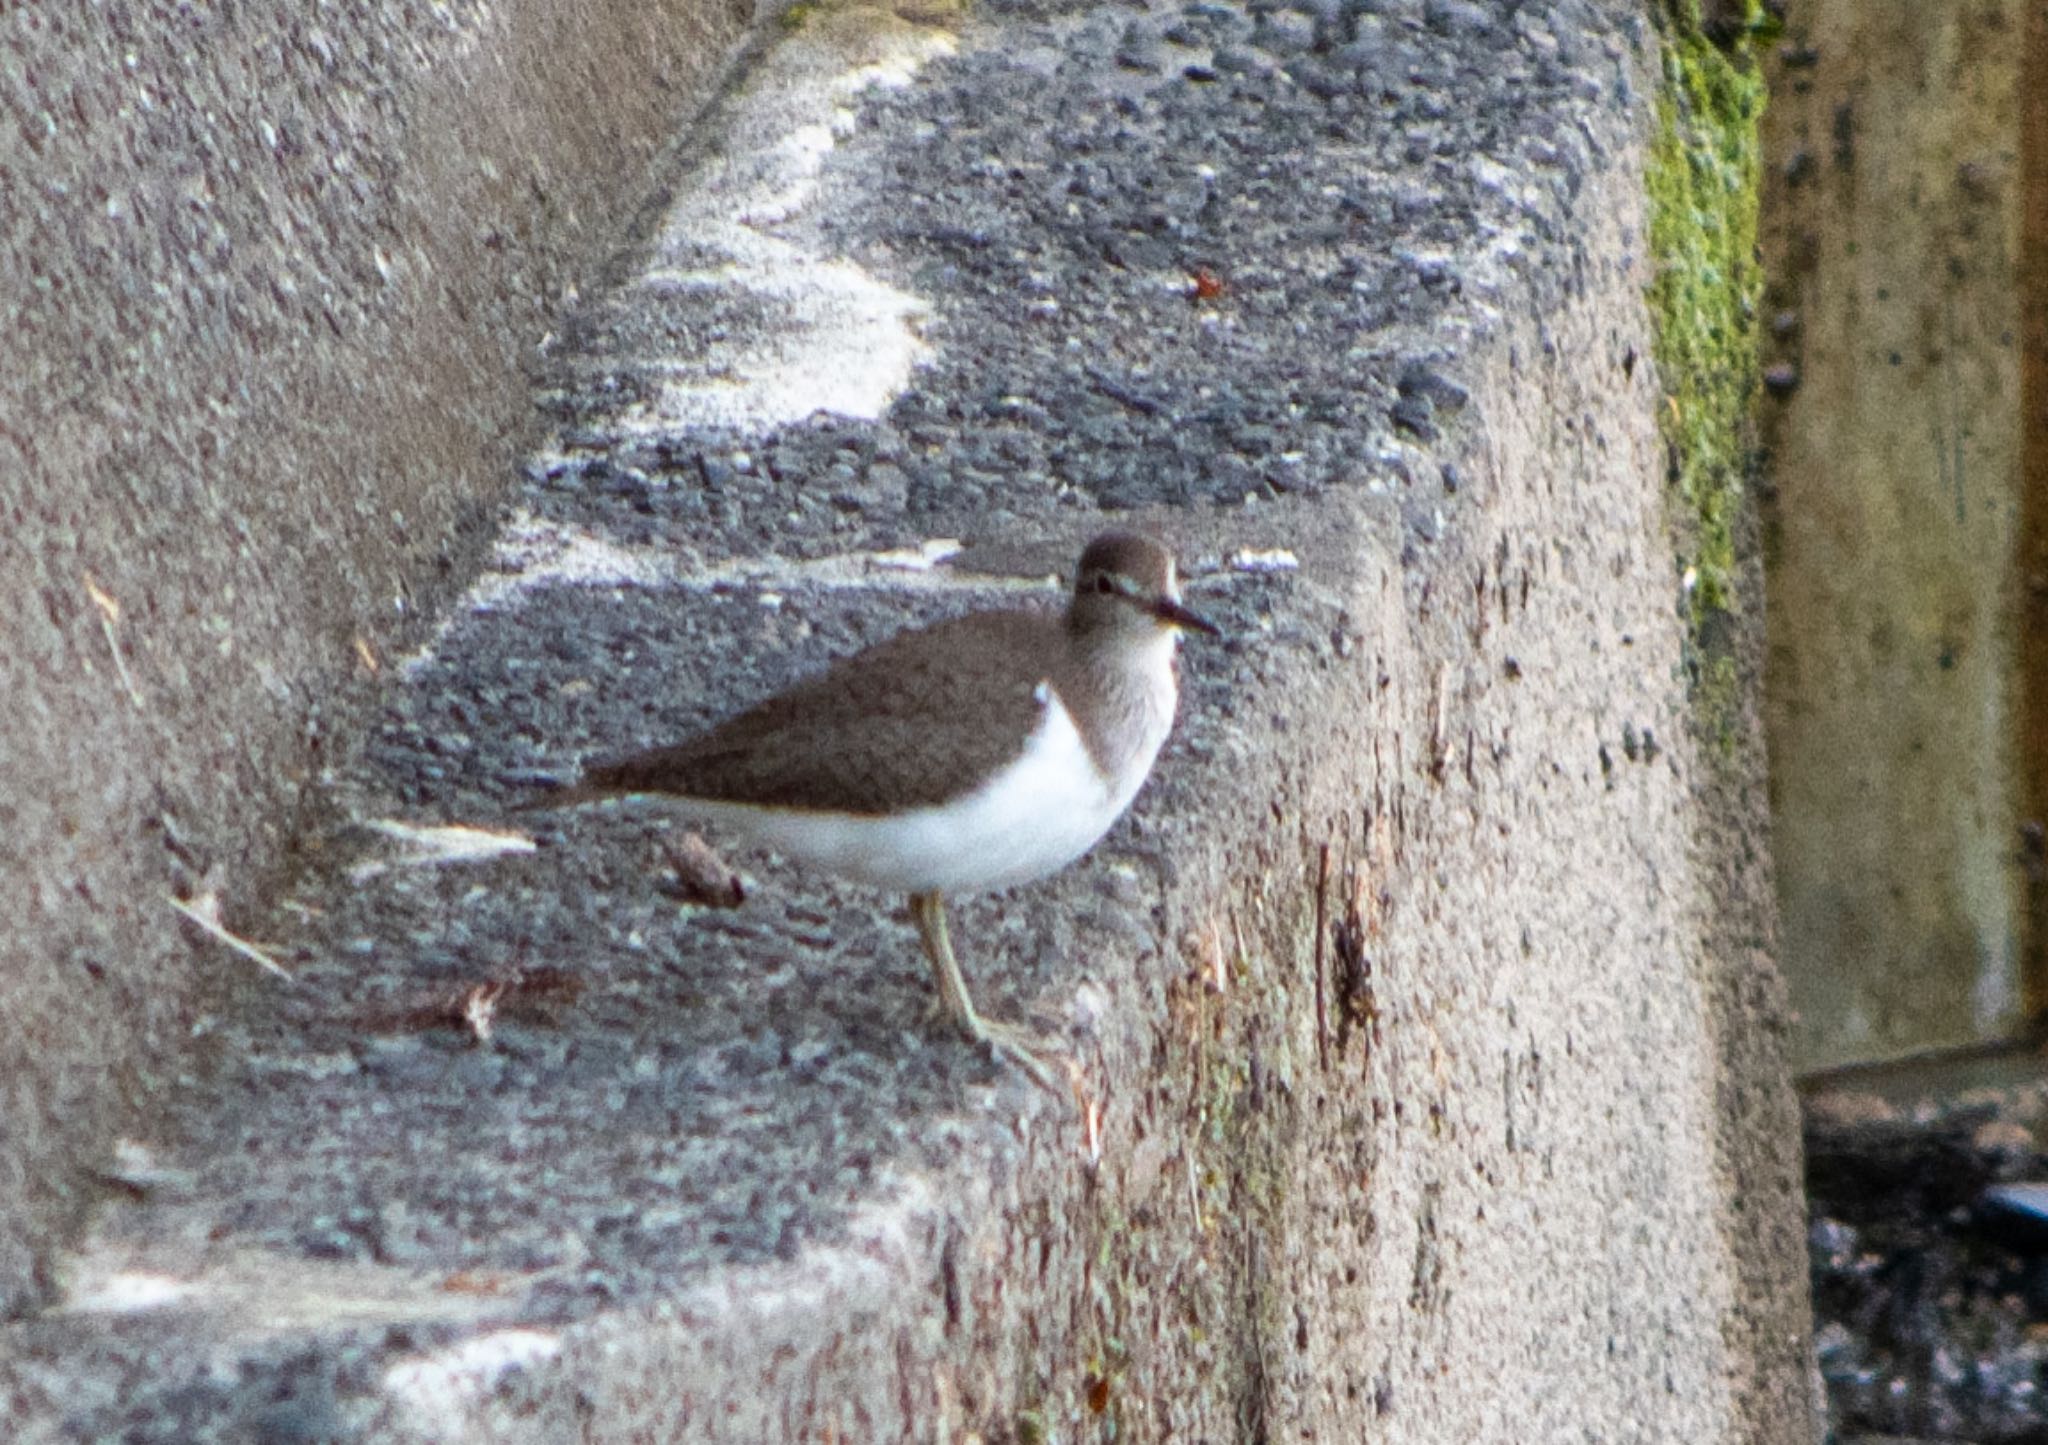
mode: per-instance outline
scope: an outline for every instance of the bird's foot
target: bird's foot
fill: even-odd
[[[976,1017],[967,1031],[972,1038],[986,1046],[996,1058],[1017,1068],[1042,1089],[1063,1100],[1072,1101],[1078,1076],[1077,1066],[1065,1056],[1047,1051],[1026,1031],[1018,1027]]]
[[[1040,1087],[1060,1098],[1078,1098],[1079,1069],[1072,1061],[1054,1054],[1064,1070],[1053,1067],[1029,1034],[1017,1027],[984,1019],[974,1007],[950,946],[941,895],[933,891],[911,895],[911,911],[937,983],[939,1012],[967,1038],[986,1045],[998,1060],[1014,1065]]]

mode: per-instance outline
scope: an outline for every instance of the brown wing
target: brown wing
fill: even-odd
[[[856,655],[694,738],[593,767],[565,800],[606,794],[658,793],[720,801],[863,814],[941,803],[961,795],[1020,752],[1040,713],[1039,685],[1050,675],[1057,660],[1060,623],[1049,615],[1023,612],[979,613],[905,633]]]

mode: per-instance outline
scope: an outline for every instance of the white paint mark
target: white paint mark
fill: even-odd
[[[927,303],[875,278],[848,258],[833,255],[800,223],[818,191],[826,157],[856,128],[855,98],[873,87],[903,88],[928,60],[956,49],[951,35],[875,12],[824,13],[771,52],[739,99],[729,122],[730,142],[667,214],[652,264],[631,284],[648,295],[616,297],[618,309],[636,315],[688,314],[669,350],[640,341],[626,353],[567,360],[570,372],[613,373],[622,366],[653,384],[604,425],[618,437],[667,436],[699,427],[768,428],[823,412],[874,420],[905,385],[927,349],[916,331]]]
[[[411,1358],[390,1367],[383,1377],[384,1388],[432,1438],[456,1439],[468,1435],[473,1405],[487,1397],[507,1371],[543,1363],[559,1354],[562,1344],[557,1334],[527,1329],[508,1329],[481,1335],[429,1355]]]
[[[963,550],[963,544],[957,539],[929,539],[916,547],[887,550],[870,554],[870,561],[878,568],[906,571],[927,572],[940,563],[948,560]]]
[[[73,1296],[66,1301],[65,1307],[71,1311],[91,1313],[137,1313],[166,1307],[184,1301],[196,1292],[189,1282],[165,1275],[142,1272],[122,1272],[106,1276],[92,1287]]]
[[[1227,561],[1232,570],[1254,573],[1266,573],[1297,570],[1300,564],[1297,556],[1290,550],[1281,548],[1267,549],[1245,548],[1232,553]]]
[[[954,538],[931,539],[909,547],[839,554],[813,560],[745,559],[705,565],[699,557],[671,546],[635,547],[614,542],[586,530],[567,527],[520,512],[507,522],[497,541],[492,567],[472,586],[462,604],[441,621],[431,642],[399,663],[400,674],[411,677],[437,653],[448,631],[473,614],[510,610],[522,604],[527,593],[546,587],[674,588],[702,591],[724,586],[762,588],[761,606],[779,589],[801,586],[902,591],[969,589],[976,591],[1045,595],[1060,589],[1058,576],[1010,577],[958,573],[941,565],[964,550]]]

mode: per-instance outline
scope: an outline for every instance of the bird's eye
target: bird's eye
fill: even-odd
[[[1098,574],[1095,581],[1095,591],[1100,594],[1107,595],[1114,593],[1115,585],[1109,576],[1105,574]]]

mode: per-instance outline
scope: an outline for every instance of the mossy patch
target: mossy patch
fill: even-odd
[[[1712,645],[1717,620],[1737,607],[1735,536],[1743,490],[1756,461],[1752,413],[1758,378],[1757,316],[1762,276],[1756,253],[1760,162],[1758,126],[1766,91],[1751,50],[1768,22],[1753,0],[1729,23],[1703,24],[1698,0],[1667,0],[1660,16],[1662,81],[1646,170],[1650,247],[1655,269],[1649,288],[1656,360],[1665,395],[1660,417],[1672,477],[1687,513],[1681,535],[1680,570],[1696,649],[1695,694],[1711,713]]]
[[[1088,1292],[1076,1335],[1060,1357],[1075,1368],[1019,1400],[1008,1423],[1015,1439],[1115,1441],[1150,1436],[1148,1422],[1157,1402],[1144,1392],[1199,1383],[1205,1420],[1235,1422],[1216,1438],[1264,1439],[1268,1352],[1293,1331],[1282,1220],[1301,1121],[1292,1082],[1304,1064],[1291,1056],[1292,1036],[1267,1022],[1286,1011],[1278,991],[1314,945],[1305,897],[1273,892],[1254,881],[1190,952],[1202,961],[1168,984],[1164,1060],[1156,1090],[1140,1111],[1159,1154],[1152,1183],[1134,1197],[1097,1193],[1093,1253],[1084,1275]]]
[[[775,19],[780,28],[787,33],[794,33],[804,29],[819,12],[820,6],[811,0],[796,0],[777,12]]]

